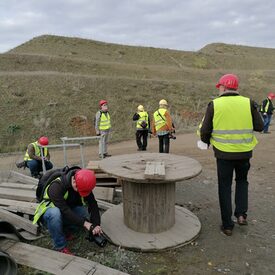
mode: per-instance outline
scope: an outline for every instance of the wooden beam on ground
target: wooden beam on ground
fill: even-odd
[[[98,199],[109,201],[111,201],[112,203],[114,196],[114,188],[102,187],[98,187],[96,186],[93,191],[95,198]]]
[[[16,191],[15,189],[9,188],[1,188],[0,186],[0,198],[7,199],[9,199],[21,201],[35,202],[36,200],[35,190],[20,190]]]
[[[11,171],[10,174],[11,177],[16,179],[17,181],[27,184],[38,184],[38,179],[36,179],[32,177],[19,173],[15,171]]]
[[[95,262],[79,257],[62,253],[47,249],[35,246],[20,242],[16,242],[12,240],[1,240],[0,243],[1,249],[8,253],[18,264],[27,266],[50,273],[54,274],[63,275],[67,274],[88,275],[100,275],[104,274],[113,275],[126,275],[126,273],[121,272],[117,270],[107,267]]]
[[[100,161],[89,161],[89,162],[86,168],[92,170],[96,173],[100,173],[104,171],[100,168]]]
[[[7,188],[19,189],[32,190],[36,190],[37,186],[35,183],[35,185],[27,184],[18,183],[8,182],[0,182],[0,187]]]
[[[110,203],[97,199],[97,201],[99,208],[104,209],[102,210],[107,210],[113,207],[114,206],[116,205],[111,203]]]
[[[33,215],[38,204],[36,203],[20,201],[15,200],[3,199],[0,198],[0,206],[1,206],[10,211],[23,213]]]
[[[144,174],[146,179],[165,179],[165,165],[163,161],[159,162],[155,161],[157,162],[146,162],[146,166]]]
[[[0,209],[0,219],[4,221],[6,221],[12,224],[17,227],[21,228],[35,235],[39,234],[38,233],[38,226],[33,224],[32,223],[31,221],[17,215],[3,209]]]

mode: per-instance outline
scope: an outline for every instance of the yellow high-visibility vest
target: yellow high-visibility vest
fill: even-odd
[[[267,97],[267,104],[266,104],[264,109],[262,104],[260,111],[260,112],[267,113],[270,103],[269,99]]]
[[[242,96],[223,96],[225,97],[220,97],[213,100],[214,111],[213,124],[213,128],[212,135],[210,141],[211,144],[221,151],[228,152],[246,152],[251,151],[255,147],[258,142],[256,138],[253,133],[253,123],[250,104],[250,99]]]
[[[136,128],[139,129],[148,129],[149,127],[149,117],[147,112],[143,111],[144,112],[140,112],[138,113],[140,117],[139,118],[136,124]],[[144,121],[146,122],[147,126],[144,128],[141,126]]]
[[[35,151],[35,155],[37,156],[41,156],[41,153],[40,148],[37,141],[30,144],[34,145],[33,146]],[[24,158],[25,161],[33,160],[29,157],[28,150],[27,148]],[[44,156],[47,156],[48,152],[48,150],[45,146],[43,149],[44,150],[43,154],[44,152]]]
[[[110,116],[108,112],[104,113],[106,112],[102,112],[100,117],[99,126],[99,130],[104,131],[105,131],[111,128],[111,121]]]
[[[154,112],[154,116],[155,128],[157,132],[160,128],[161,128],[166,125],[166,119],[165,114],[167,110],[163,108],[162,108],[158,109],[158,110]]]

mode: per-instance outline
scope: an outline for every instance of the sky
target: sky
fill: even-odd
[[[175,0],[0,0],[0,53],[5,52],[37,36],[47,34],[83,38],[127,45],[143,46],[191,51],[196,51],[208,44],[218,42],[241,45],[275,48],[275,0],[269,0]]]

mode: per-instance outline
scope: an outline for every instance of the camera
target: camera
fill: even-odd
[[[93,235],[92,230],[91,231],[90,230],[87,238],[90,242],[94,242],[100,247],[105,247],[107,243],[107,239],[102,235]]]

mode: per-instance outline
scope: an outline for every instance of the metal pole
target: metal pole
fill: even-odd
[[[44,175],[46,173],[45,160],[44,161],[43,147],[40,147],[41,157],[42,161],[42,165],[43,173]]]
[[[64,166],[68,165],[67,164],[67,153],[65,144],[66,144],[65,138],[62,138],[63,146],[63,150],[64,162]]]
[[[83,151],[83,143],[78,144],[80,145],[80,153],[82,165],[82,168],[85,168],[84,158]]]
[[[104,157],[104,152],[103,141],[105,134],[101,134],[100,138],[101,146],[101,150],[100,155],[102,160]]]

